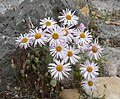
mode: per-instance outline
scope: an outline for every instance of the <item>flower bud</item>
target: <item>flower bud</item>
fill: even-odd
[[[29,65],[30,65],[31,61],[28,59],[27,61],[26,59],[26,64]]]
[[[35,72],[37,69],[33,64],[32,67]]]

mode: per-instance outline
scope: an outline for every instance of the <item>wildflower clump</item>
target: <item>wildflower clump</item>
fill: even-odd
[[[20,48],[24,48],[26,49],[30,47],[34,48],[33,49],[37,48],[41,48],[45,46],[47,46],[47,51],[48,49],[49,53],[53,59],[52,62],[48,63],[47,66],[48,71],[51,75],[51,77],[55,80],[61,81],[62,80],[65,78],[68,78],[72,69],[74,69],[74,65],[79,64],[80,72],[79,74],[82,75],[83,79],[81,82],[83,89],[87,94],[92,95],[93,91],[95,88],[95,80],[96,78],[99,74],[99,64],[96,63],[100,60],[100,59],[103,52],[103,48],[98,44],[98,39],[93,39],[92,35],[89,31],[84,25],[83,23],[79,24],[78,25],[79,17],[75,15],[75,11],[74,11],[67,9],[59,13],[62,15],[58,16],[59,22],[57,22],[51,17],[45,18],[40,20],[40,26],[35,28],[36,29],[29,29],[31,30],[27,33],[23,34],[22,33],[20,37],[17,37],[16,43],[18,44]]]

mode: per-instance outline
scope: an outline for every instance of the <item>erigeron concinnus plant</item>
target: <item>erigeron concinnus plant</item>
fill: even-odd
[[[60,81],[64,79],[64,78],[68,78],[72,69],[72,68],[74,65],[79,63],[80,65],[80,73],[83,77],[83,81],[81,83],[83,88],[86,92],[87,94],[92,95],[93,91],[95,88],[95,80],[96,78],[99,74],[99,67],[97,63],[96,63],[101,57],[103,49],[98,43],[98,40],[96,39],[93,40],[91,33],[87,30],[83,23],[81,23],[77,28],[76,25],[78,25],[79,17],[78,18],[75,14],[75,10],[73,13],[72,10],[67,9],[62,11],[60,16],[58,16],[59,22],[61,24],[57,24],[57,23],[54,19],[49,17],[44,19],[40,20],[40,27],[38,28],[32,29],[31,28],[29,32],[24,34],[17,38],[16,43],[20,45],[18,47],[27,49],[25,48],[31,47],[35,48],[40,46],[41,47],[42,47],[48,44],[48,49],[49,47],[50,54],[53,58],[53,62],[48,64],[48,71],[54,79]]]

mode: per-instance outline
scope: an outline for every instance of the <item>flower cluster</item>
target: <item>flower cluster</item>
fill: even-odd
[[[89,59],[88,59],[83,63],[85,64],[81,64],[80,71],[81,69],[81,73],[85,80],[82,81],[82,85],[84,90],[89,94],[92,95],[94,90],[95,88],[96,90],[95,86],[96,82],[96,77],[99,75],[98,70],[99,72],[99,68],[96,62],[95,64],[95,61],[99,60],[101,56],[103,49],[103,47],[102,49],[100,45],[99,45],[97,40],[95,38],[94,43],[90,43],[88,49],[88,53]]]
[[[59,22],[60,24],[58,25],[56,21],[52,18],[48,17],[41,20],[40,21],[40,27],[38,28],[32,29],[27,33],[18,37],[16,41],[20,48],[25,48],[32,46],[34,47],[41,46],[41,47],[45,45],[46,43],[49,44],[49,48],[50,54],[53,58],[53,63],[50,63],[48,67],[49,71],[54,79],[61,80],[65,77],[69,78],[68,77],[73,66],[79,62],[81,66],[80,68],[82,76],[84,77],[85,81],[82,81],[82,85],[86,92],[88,93],[88,91],[91,92],[95,89],[94,83],[95,79],[99,73],[98,72],[98,66],[96,62],[95,64],[95,60],[99,60],[100,59],[103,48],[99,45],[97,39],[93,40],[91,33],[87,30],[83,23],[82,23],[76,28],[75,28],[78,23],[79,19],[80,18],[75,15],[75,10],[73,13],[72,10],[67,9],[60,12],[61,16],[58,16]],[[83,57],[85,57],[85,61],[83,62],[81,62],[81,61]]]

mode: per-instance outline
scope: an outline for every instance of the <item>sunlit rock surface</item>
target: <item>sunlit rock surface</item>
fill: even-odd
[[[120,97],[120,78],[116,77],[98,77],[96,81],[97,81],[97,85],[95,86],[97,86],[97,90],[94,92],[93,96],[98,98],[111,99],[119,99]]]

